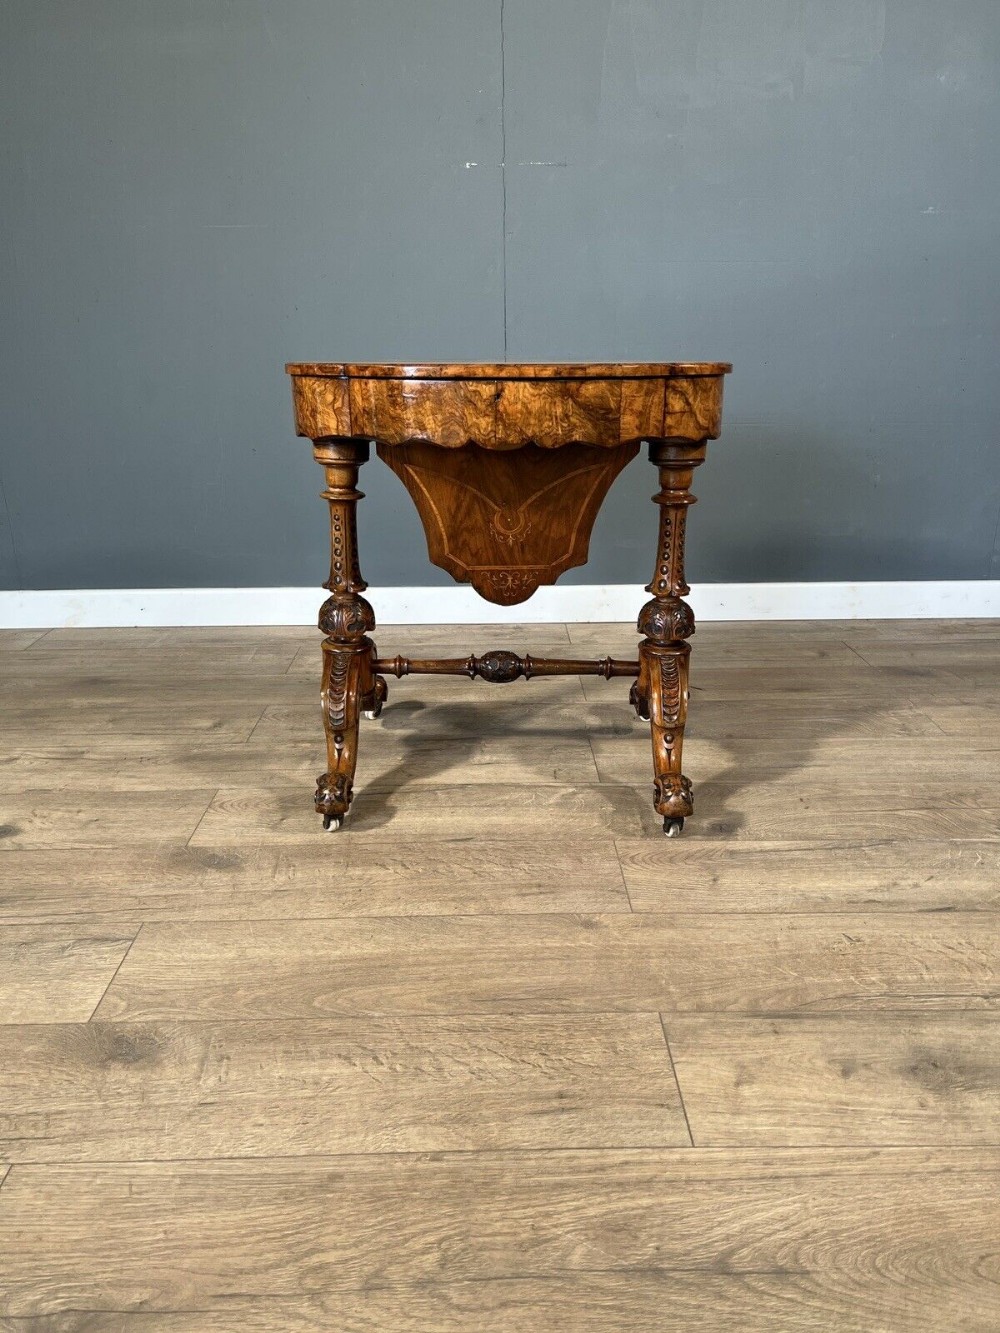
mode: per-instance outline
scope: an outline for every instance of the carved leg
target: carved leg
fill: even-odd
[[[693,812],[692,785],[682,772],[682,749],[688,697],[689,638],[695,631],[693,611],[681,598],[690,591],[684,579],[684,544],[687,507],[695,502],[689,490],[694,467],[704,460],[705,442],[675,439],[650,442],[650,460],[659,466],[660,492],[652,498],[661,507],[657,562],[648,590],[654,596],[640,611],[637,631],[645,636],[639,647],[639,674],[629,697],[639,716],[650,721],[654,778],[654,808],[663,818],[665,835],[674,837],[681,832],[685,817]]]
[[[319,777],[314,801],[327,829],[339,829],[351,803],[357,756],[359,720],[362,709],[376,716],[387,695],[386,682],[373,671],[377,648],[367,634],[376,627],[373,608],[361,594],[367,586],[360,573],[356,529],[356,504],[364,495],[356,489],[359,467],[369,456],[368,441],[348,439],[322,439],[314,442],[314,456],[325,468],[327,487],[323,494],[330,507],[331,567],[326,587],[331,593],[320,610],[319,627],[326,635],[323,645],[322,707],[327,746],[327,771]]]
[[[343,648],[328,638],[323,645],[323,669],[322,704],[327,746],[327,772],[319,776],[316,795],[316,807],[324,816],[324,828],[339,828],[352,800],[361,706],[366,681],[370,678],[372,649],[364,644]]]

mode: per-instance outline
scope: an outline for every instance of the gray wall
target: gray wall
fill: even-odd
[[[0,0],[4,205],[0,585],[15,588],[319,583],[325,573],[325,521],[308,444],[292,436],[285,359],[732,359],[725,430],[699,475],[688,565],[698,581],[997,577],[1000,269],[1000,9],[995,0],[389,0]],[[363,567],[373,585],[448,581],[427,565],[418,524],[396,479],[376,461],[363,471]],[[646,581],[653,547],[652,469],[640,460],[618,482],[596,527],[592,563],[566,581]]]

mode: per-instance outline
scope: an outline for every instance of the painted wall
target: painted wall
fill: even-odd
[[[731,359],[725,431],[696,480],[703,503],[691,518],[689,572],[700,581],[1000,577],[1000,336],[1000,7],[991,0],[511,0],[0,0],[0,121],[3,138],[0,585],[8,588],[311,584],[325,577],[325,517],[308,444],[293,437],[284,360]],[[363,568],[373,585],[447,582],[426,563],[419,525],[397,480],[376,460],[363,471]],[[645,582],[654,550],[653,469],[639,460],[618,481],[597,524],[591,563],[566,581]]]

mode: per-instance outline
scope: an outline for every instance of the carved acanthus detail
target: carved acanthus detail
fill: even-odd
[[[375,617],[373,609],[368,601],[359,594],[333,594],[324,602],[320,611],[318,625],[321,631],[339,641],[356,641],[375,628]]]
[[[352,654],[348,652],[341,653],[331,652],[330,657],[328,684],[324,692],[324,703],[328,725],[335,731],[340,731],[346,724],[348,685],[352,660]]]
[[[673,654],[659,657],[661,689],[661,711],[663,724],[676,725],[680,720],[683,698],[679,658]]]
[[[637,627],[639,632],[651,639],[665,643],[673,640],[686,639],[695,634],[695,620],[692,608],[685,602],[677,598],[654,599],[645,604],[640,612]]]

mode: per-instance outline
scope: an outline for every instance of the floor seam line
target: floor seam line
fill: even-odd
[[[133,947],[141,932],[145,923],[140,921],[139,927],[114,972],[88,1019],[86,1020],[87,1024],[91,1023],[117,977],[122,967],[129,956]]]
[[[676,1066],[670,1045],[663,1013],[659,1011],[658,1016],[661,1030],[665,1044],[687,1129],[691,1148],[697,1147],[694,1138]]]

